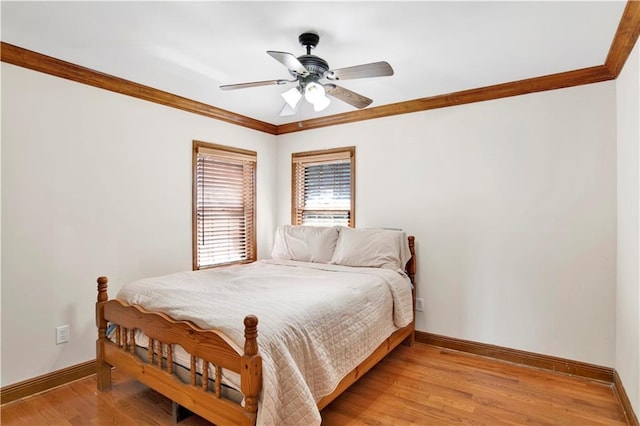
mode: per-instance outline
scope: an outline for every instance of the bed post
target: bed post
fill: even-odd
[[[98,284],[97,288],[98,292],[96,307],[96,325],[98,328],[98,338],[96,341],[96,367],[97,387],[99,391],[104,391],[110,389],[111,385],[111,366],[104,361],[104,345],[107,341],[106,331],[107,327],[107,322],[104,317],[104,306],[108,299],[107,289],[108,277],[100,277],[96,280]]]
[[[261,356],[258,354],[257,331],[258,318],[252,314],[244,318],[245,329],[244,334],[245,338],[244,351],[242,358],[241,390],[245,398],[245,412],[247,424],[255,425],[257,417],[258,403],[258,398],[262,385],[262,363]]]
[[[407,337],[403,342],[405,345],[412,346],[415,341],[415,320],[416,294],[417,290],[415,281],[416,269],[415,236],[408,236],[408,242],[411,255],[410,259],[407,263],[405,269],[408,276],[413,286],[412,292],[413,304],[413,325],[414,329],[410,336]]]

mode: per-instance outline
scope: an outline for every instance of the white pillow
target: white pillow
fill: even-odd
[[[323,227],[283,225],[277,228],[274,246],[272,252],[272,258],[277,259],[285,259],[309,262],[327,263],[331,260],[336,244],[338,237],[338,227]]]
[[[411,257],[408,241],[405,232],[396,230],[374,229],[356,229],[345,227],[340,227],[338,239],[331,263],[348,266],[377,267],[404,271],[405,266]]]

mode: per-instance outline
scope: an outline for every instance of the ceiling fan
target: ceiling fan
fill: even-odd
[[[372,99],[344,88],[333,83],[333,81],[384,76],[391,76],[394,72],[391,66],[385,61],[377,62],[337,69],[330,69],[328,62],[321,58],[311,54],[311,50],[317,46],[319,41],[319,35],[308,32],[300,35],[298,39],[301,45],[306,48],[306,54],[298,57],[286,52],[272,51],[267,51],[268,54],[288,68],[293,80],[280,79],[223,85],[219,89],[230,90],[271,85],[283,85],[297,82],[298,85],[281,94],[286,102],[280,113],[280,116],[290,116],[296,113],[303,97],[313,105],[315,111],[322,111],[330,104],[330,100],[326,95],[335,97],[359,109],[364,108],[372,103]],[[323,78],[329,82],[322,82]]]

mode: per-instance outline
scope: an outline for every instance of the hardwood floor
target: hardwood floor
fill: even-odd
[[[517,365],[432,346],[416,344],[410,348],[401,346],[331,405],[323,413],[324,425],[388,425],[405,424],[438,425],[470,424],[477,425],[626,425],[624,414],[610,384]]]
[[[572,425],[627,425],[624,415],[610,384],[516,365],[428,345],[417,343],[412,347],[400,346],[336,400],[322,411],[323,426],[372,425]],[[0,410],[0,420],[3,425],[71,425],[106,424],[139,425],[172,425],[171,404],[164,397],[140,384],[113,371],[114,385],[111,391],[102,393],[96,391],[95,377],[86,378],[29,398],[3,405]],[[180,423],[186,426],[211,424],[196,416],[192,416]]]

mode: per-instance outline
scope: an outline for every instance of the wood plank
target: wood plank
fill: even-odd
[[[91,375],[96,372],[96,362],[93,360],[65,368],[40,376],[4,387],[0,389],[0,401],[3,404],[53,388]]]
[[[368,422],[368,414],[362,412],[361,406],[367,398],[375,400],[376,413],[394,409],[393,405],[400,399],[405,401],[405,405],[412,407],[420,406],[424,413],[421,424],[469,424],[473,423],[496,424],[598,424],[621,425],[626,423],[610,384],[489,359],[446,349],[416,343],[413,348],[399,347],[388,357],[382,361],[368,374],[323,411],[327,425],[338,424],[327,421],[335,416],[328,414],[335,408],[343,416],[356,417]],[[408,424],[410,419],[399,418],[398,424]],[[602,393],[608,395],[608,402],[603,402]],[[355,408],[351,412],[348,407],[353,400]]]
[[[210,362],[214,362],[224,368],[239,373],[241,369],[241,361],[243,350],[236,344],[220,332],[213,330],[205,331],[189,321],[175,321],[163,313],[155,312],[150,312],[141,307],[127,305],[116,299],[112,299],[104,304],[104,318],[107,320],[129,329],[139,329],[144,331],[145,335],[152,339],[168,344],[177,344],[181,346],[190,354]],[[116,345],[112,343],[105,343],[105,346]]]
[[[613,369],[563,358],[534,353],[520,350],[443,336],[431,333],[418,331],[416,334],[416,341],[427,344],[454,349],[460,351],[539,368],[567,373],[582,377],[605,381],[611,383],[613,382]]]
[[[614,373],[614,390],[621,405],[628,423],[629,424],[638,426],[640,423],[636,414],[633,410],[631,403],[625,390],[620,377],[616,370]]]
[[[130,354],[115,348],[115,345],[105,345],[106,359],[113,365],[124,373],[151,387],[168,398],[178,403],[189,410],[215,422],[226,425],[239,424],[238,418],[242,418],[243,410],[241,406],[224,399],[218,399],[211,392],[203,392],[197,388],[181,383],[174,377],[168,373],[155,367],[136,360],[132,362]]]
[[[118,395],[108,392],[98,392],[96,395],[98,399],[98,412],[87,399],[78,398],[73,400],[77,406],[84,402],[84,423],[80,422],[79,424],[135,424],[156,425],[160,424],[165,416],[171,415],[155,408],[157,399],[152,397],[153,394],[158,394],[136,381],[131,381],[122,386],[123,395]],[[95,390],[96,381],[84,381],[73,388],[74,392],[79,396]],[[119,409],[101,411],[101,409],[115,406]]]
[[[610,383],[525,366],[416,342],[412,347],[400,345],[322,411],[323,426],[376,425],[380,426],[417,424],[435,426],[457,424],[514,425],[535,424],[558,425],[626,425],[625,415]],[[89,377],[35,396],[3,405],[0,409],[3,425],[42,424],[145,424],[172,425],[169,399],[117,370],[113,371],[113,387],[107,392],[95,392],[96,377]],[[195,414],[180,423],[185,426],[205,426],[211,424]],[[85,423],[79,422],[80,415]]]
[[[400,344],[405,339],[414,333],[413,323],[402,329],[397,330],[377,348],[361,363],[351,372],[347,376],[342,379],[334,391],[317,402],[318,409],[322,409],[325,407],[345,390],[359,379],[392,350]]]

